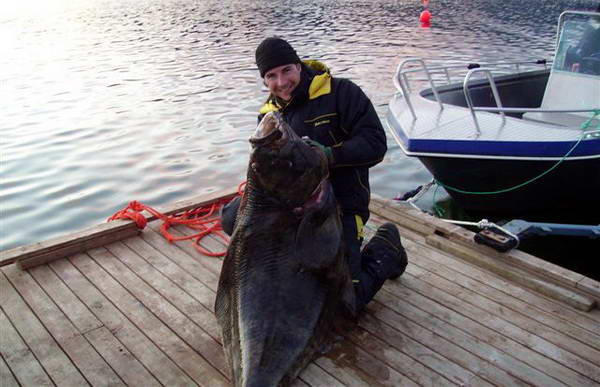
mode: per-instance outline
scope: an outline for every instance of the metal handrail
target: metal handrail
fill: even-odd
[[[432,73],[442,72],[445,74],[447,85],[452,83],[449,70],[456,69],[465,69],[465,64],[450,65],[442,66],[428,67],[423,59],[417,58],[410,58],[401,62],[398,66],[393,80],[396,87],[403,94],[412,116],[415,121],[417,118],[410,97],[411,88],[409,79],[407,75],[412,73],[421,72],[425,72],[427,79],[436,99],[441,110],[444,108],[433,80]],[[514,66],[518,69],[519,65],[532,64],[543,64],[546,69],[549,62],[545,60],[539,60],[535,61],[501,62],[485,64],[486,67],[492,66],[496,67],[509,66]],[[405,65],[412,62],[416,62],[422,65],[418,68],[412,69],[404,69]],[[481,67],[480,64],[475,63],[467,65],[467,68],[476,67]]]
[[[478,68],[469,70],[463,81],[463,92],[469,109],[473,118],[478,135],[481,133],[480,129],[473,105],[471,97],[468,83],[472,75],[476,73],[480,72],[485,74],[490,84],[492,91],[495,103],[499,109],[500,114],[504,123],[505,118],[504,109],[502,105],[500,97],[498,92],[497,87],[490,70],[483,68]]]
[[[396,74],[394,81],[396,88],[401,90],[403,95],[405,98],[414,120],[418,119],[417,118],[410,100],[410,93],[406,89],[404,82],[410,88],[408,79],[406,76],[406,72],[403,71],[403,68],[407,63],[414,62],[420,63],[422,67],[426,74],[433,92],[441,110],[443,110],[443,105],[439,96],[436,88],[428,68],[423,59],[417,58],[409,58],[400,63],[397,69]]]
[[[505,113],[522,113],[529,112],[552,113],[579,113],[592,112],[600,110],[600,106],[580,109],[550,109],[513,107],[509,108],[503,107],[492,72],[494,70],[487,68],[483,68],[478,64],[471,64],[470,67],[477,67],[468,71],[463,81],[463,91],[469,109],[473,118],[478,133],[481,133],[477,118],[474,112],[481,111],[493,112],[502,114],[503,122],[505,118]],[[393,81],[397,89],[402,92],[414,120],[417,119],[410,97],[410,81],[406,75],[410,73],[425,72],[428,81],[441,110],[443,110],[443,105],[439,96],[437,88],[433,82],[432,73],[443,72],[449,85],[451,82],[449,70],[453,69],[464,69],[466,65],[456,65],[428,67],[422,58],[409,58],[400,63],[397,68]],[[473,106],[472,99],[470,95],[469,82],[472,74],[477,72],[484,72],[490,84],[497,107],[489,107]],[[500,67],[509,65],[514,66],[518,69],[520,65],[532,64],[543,65],[547,69],[547,65],[553,63],[543,60],[536,61],[502,62],[489,64],[489,66]],[[418,68],[405,70],[404,65],[412,62],[416,62],[422,65]]]
[[[475,111],[483,111],[500,113],[504,123],[505,117],[505,113],[521,113],[530,112],[553,113],[579,113],[592,112],[600,110],[600,106],[594,108],[566,109],[553,109],[531,108],[507,108],[503,107],[497,88],[495,81],[489,69],[480,68],[476,69],[473,69],[468,72],[463,82],[463,90],[467,104],[472,116],[478,133],[481,133]],[[473,106],[468,83],[472,75],[477,72],[484,72],[490,84],[497,108],[489,107],[477,107]]]
[[[473,68],[487,67],[485,68],[496,67],[515,66],[515,70],[521,65],[544,65],[544,69],[548,67],[546,66],[553,63],[549,61],[545,60],[511,62],[477,63],[449,65],[437,66],[432,67],[430,66],[427,67],[430,73],[444,72],[447,76],[447,83],[451,83],[448,70],[459,69],[467,70]],[[424,71],[420,68],[413,68],[402,71],[402,75]],[[400,63],[409,62],[420,61],[423,59],[417,58],[410,58]],[[398,71],[396,75],[398,77]]]

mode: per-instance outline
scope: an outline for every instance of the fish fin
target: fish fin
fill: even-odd
[[[311,271],[325,269],[331,266],[335,263],[342,239],[342,227],[338,217],[330,213],[323,213],[323,211],[313,211],[304,215],[298,228],[295,240],[295,252],[299,259],[302,269]]]
[[[214,306],[215,315],[220,328],[221,337],[226,361],[229,367],[231,376],[233,380],[238,379],[241,365],[239,342],[239,334],[238,317],[236,313],[237,309],[236,305],[232,305],[237,301],[233,295],[235,291],[235,278],[231,272],[231,265],[226,263],[225,261],[230,261],[232,257],[226,256],[219,280]]]
[[[233,233],[237,218],[241,200],[241,196],[237,196],[228,203],[224,205],[221,211],[221,224],[223,229],[227,235],[231,236]]]

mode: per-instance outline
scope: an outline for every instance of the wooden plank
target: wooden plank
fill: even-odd
[[[521,288],[492,275],[485,273],[474,267],[467,267],[467,264],[430,249],[424,248],[409,241],[406,243],[409,256],[414,257],[411,262],[422,269],[439,275],[450,282],[452,286],[459,285],[488,298],[494,305],[489,309],[493,312],[503,311],[506,315],[513,311],[512,320],[517,321],[517,325],[523,327],[529,327],[533,333],[543,326],[551,328],[550,331],[542,330],[548,340],[568,350],[577,346],[590,347],[585,351],[589,360],[596,359],[600,366],[600,325],[591,321],[587,324],[589,331],[574,324],[572,320],[558,318],[556,310],[567,310],[554,301],[550,301],[540,296],[531,296],[531,303],[524,302],[519,298],[524,292]],[[570,314],[579,320],[585,319],[585,315]],[[540,308],[544,301],[547,306],[547,311]],[[562,334],[570,336],[562,338]],[[511,309],[505,311],[504,307]],[[556,332],[561,332],[557,337]],[[495,284],[496,280],[500,284]],[[454,289],[451,293],[458,290]]]
[[[451,234],[456,230],[462,229],[462,227],[448,222],[427,213],[418,210],[406,203],[388,199],[384,199],[376,195],[372,195],[371,202],[379,203],[374,212],[377,215],[393,221],[398,220],[398,224],[402,226],[413,230],[426,236],[435,233],[443,235]]]
[[[0,275],[0,304],[6,315],[52,380],[56,385],[88,385],[88,383],[66,355],[16,291],[2,272]]]
[[[90,229],[63,237],[56,241],[52,241],[41,242],[37,244],[38,250],[34,250],[15,258],[17,266],[22,270],[24,270],[78,253],[93,248],[105,245],[107,243],[129,237],[140,233],[138,229],[130,225],[128,221],[119,221],[118,229],[111,224],[102,224]]]
[[[141,235],[142,239],[155,248],[160,251],[173,262],[215,292],[217,291],[218,285],[219,275],[215,273],[203,264],[215,258],[205,257],[207,259],[198,259],[199,253],[187,243],[167,244],[162,236],[154,231],[155,224],[151,224],[149,229],[145,230]]]
[[[338,364],[330,359],[325,355],[315,360],[314,363],[336,379],[340,381],[344,386],[363,387],[369,387],[370,379],[367,375],[363,377],[362,371],[354,369],[351,364],[347,363],[346,365]],[[372,385],[381,386],[378,383]]]
[[[485,316],[491,320],[487,327],[493,328],[529,348],[537,351],[550,357],[554,360],[591,378],[600,380],[600,352],[590,346],[569,337],[560,331],[543,325],[527,316],[527,309],[519,312],[508,309],[494,300],[483,296],[477,293],[486,288],[472,281],[466,281],[462,278],[449,274],[447,270],[443,270],[439,267],[428,266],[429,271],[421,268],[413,273],[425,282],[450,295],[456,295],[465,306],[470,309],[478,308],[485,312],[476,316]],[[435,273],[430,275],[424,273]]]
[[[540,274],[542,277],[551,278],[563,284],[576,287],[576,284],[586,277],[579,273],[566,269],[520,250],[512,250],[507,253],[501,253],[489,247],[482,245],[476,245],[479,251],[497,256],[502,258],[509,263],[532,272]],[[455,235],[452,240],[462,238],[462,235]],[[471,237],[468,243],[473,244],[473,237]],[[596,295],[600,298],[600,292]]]
[[[589,294],[594,296],[597,302],[600,303],[600,282],[587,277],[585,277],[580,280],[576,283],[576,288]]]
[[[532,289],[521,286],[491,272],[487,271],[482,267],[454,257],[436,249],[432,249],[428,246],[414,243],[410,240],[406,243],[409,254],[413,261],[429,260],[445,267],[450,270],[483,283],[502,293],[509,295],[513,302],[522,305],[523,311],[533,307],[537,313],[528,313],[531,317],[551,324],[554,319],[558,325],[563,320],[594,334],[591,339],[588,333],[574,330],[572,336],[586,342],[595,341],[594,337],[600,334],[600,325],[591,317],[589,312],[583,312],[577,309],[566,307],[562,302],[547,297]],[[490,289],[491,294],[498,294],[498,299],[503,300],[500,294]],[[570,328],[565,329],[570,332]]]
[[[105,327],[89,331],[85,335],[86,339],[91,343],[98,352],[108,363],[127,385],[132,386],[161,386],[160,382],[152,375],[116,337]]]
[[[480,253],[469,248],[436,235],[431,235],[426,238],[428,244],[441,250],[454,255],[475,264],[479,265],[520,285],[530,288],[547,296],[561,301],[583,311],[590,311],[595,305],[595,300],[552,282],[548,282],[530,273]]]
[[[50,264],[52,269],[79,298],[126,348],[159,380],[161,384],[168,386],[173,385],[191,385],[196,384],[142,332],[110,301],[101,293],[99,289],[84,276],[80,270],[73,266],[69,260],[58,260]],[[70,259],[76,262],[89,273],[92,274],[99,269],[87,255],[81,254]],[[103,281],[102,277],[107,276],[107,273],[100,272],[98,281]],[[136,304],[133,309],[142,309],[141,304]],[[110,281],[106,278],[107,286],[111,285]]]
[[[207,339],[207,333],[212,340],[207,343],[198,343],[205,351],[211,347],[213,351],[218,352],[217,358],[222,358],[222,350],[218,340],[219,332],[216,319],[211,309],[201,303],[185,291],[180,284],[172,281],[137,254],[152,258],[161,254],[139,238],[133,238],[125,241],[126,245],[120,242],[110,245],[106,247],[109,251],[141,279],[169,302],[189,319],[197,324],[202,330],[201,335]],[[214,299],[214,295],[207,287],[198,289],[203,291],[204,295],[197,295],[210,305],[209,299]],[[221,371],[225,374],[228,372],[223,358],[223,363],[212,364],[216,367],[222,367]],[[203,356],[208,359],[215,354],[208,352]],[[143,286],[139,291],[144,292]],[[151,290],[149,296],[153,295]],[[199,281],[194,281],[197,285]],[[128,246],[132,246],[131,250]]]
[[[6,363],[2,357],[0,357],[0,386],[5,387],[17,387],[20,386]],[[4,332],[6,331],[1,331]]]
[[[68,255],[70,251],[76,252],[80,245],[84,248],[89,248],[86,246],[92,246],[97,243],[103,243],[103,239],[109,239],[114,238],[122,233],[128,234],[129,229],[139,232],[134,228],[131,227],[130,222],[120,221],[119,222],[105,223],[72,233],[27,245],[17,247],[12,249],[0,251],[0,266],[5,266],[17,262],[18,259],[24,261],[38,257],[45,257],[55,253],[60,254],[60,251],[64,251]]]
[[[386,365],[376,360],[365,351],[346,340],[337,343],[331,351],[316,360],[316,364],[347,386],[358,386],[362,387],[379,386],[419,386],[410,379],[400,374]]]
[[[588,377],[574,371],[565,365],[575,363],[570,354],[514,325],[507,323],[507,320],[499,318],[474,305],[469,305],[459,298],[463,293],[453,295],[432,285],[435,281],[431,273],[420,271],[411,265],[403,276],[402,285],[389,280],[385,285],[388,290],[396,292],[399,297],[405,297],[403,287],[407,287],[440,304],[437,308],[441,308],[440,313],[448,314],[453,311],[453,325],[468,327],[470,332],[481,332],[483,337],[495,346],[518,357],[528,364],[569,385],[589,385],[595,373]]]
[[[524,301],[529,303],[531,307],[544,310],[554,317],[559,317],[563,320],[597,335],[600,334],[600,314],[598,309],[585,312],[570,308],[565,308],[563,304],[557,305],[560,301],[549,298],[532,289],[518,285],[500,276],[486,270],[476,263],[475,264],[460,259],[450,258],[442,252],[425,245],[425,237],[413,238],[414,233],[406,233],[405,229],[399,227],[401,235],[406,238],[409,251],[409,261],[423,257],[432,259],[439,263],[445,260],[448,268],[476,279]],[[597,344],[600,349],[600,340],[589,337],[589,333],[573,331],[574,337],[591,345]],[[372,235],[376,227],[385,220],[376,215],[372,216],[366,233]],[[531,313],[533,318],[542,317],[535,313]]]
[[[191,242],[181,241],[183,242],[178,243],[178,247],[185,251],[188,255],[200,263],[214,273],[217,278],[220,274],[223,260],[223,257],[213,257],[204,255],[195,248]],[[202,242],[203,247],[214,253],[223,251],[222,245],[211,238],[204,238]],[[193,234],[195,232],[186,227],[177,226],[171,229],[174,235],[184,236]],[[155,223],[151,225],[152,229],[158,232],[159,224]]]
[[[94,282],[109,299],[119,306],[119,309],[141,329],[166,353],[199,384],[215,386],[228,384],[227,379],[217,370],[225,370],[225,362],[223,353],[214,340],[152,289],[129,270],[104,248],[97,248],[87,252],[97,265],[101,266],[107,272],[101,272],[99,267],[94,267],[86,261],[71,261],[90,278],[95,278]],[[200,354],[211,354],[207,359]],[[104,273],[109,273],[113,277],[109,279]],[[218,368],[213,368],[212,363]]]
[[[343,384],[321,368],[313,362],[308,364],[306,368],[300,373],[299,377],[306,382],[306,384],[313,386],[343,387]]]
[[[388,202],[379,198],[375,195],[372,195],[369,207],[370,211],[379,216],[422,235],[432,235],[435,231],[435,227],[425,221],[420,217],[408,216],[407,213],[401,213],[393,209]]]
[[[11,369],[6,372],[3,368],[0,380],[0,385],[10,385],[13,375],[18,379],[18,384],[26,386],[53,386],[52,381],[27,345],[20,336],[8,319],[4,312],[0,308],[0,353],[2,358],[2,362],[6,361],[7,366]]]
[[[98,354],[70,321],[38,285],[28,272],[24,272],[12,265],[4,268],[4,273],[45,327],[89,383],[96,385],[107,384],[116,386],[124,384],[111,368]]]
[[[306,382],[299,378],[297,378],[291,383],[291,387],[306,387],[310,385],[306,383]]]
[[[382,217],[393,220],[406,227],[412,227],[412,222],[416,222],[420,226],[412,228],[426,235],[436,234],[441,235],[450,240],[468,247],[489,256],[498,258],[515,266],[540,275],[545,278],[554,280],[558,283],[574,287],[587,277],[518,250],[512,250],[506,253],[500,253],[488,247],[474,242],[474,233],[462,227],[457,226],[416,210],[408,204],[372,195],[373,212]],[[581,288],[600,303],[600,283],[589,278],[585,281],[591,281],[594,285]],[[423,224],[433,228],[433,231],[421,230]]]
[[[425,327],[419,325],[411,320],[399,315],[379,302],[374,300],[367,307],[368,313],[363,314],[359,322],[361,326],[391,345],[409,354],[415,359],[432,369],[437,370],[458,385],[482,385],[489,384],[479,379],[484,379],[490,383],[497,385],[526,386],[526,383],[489,362],[473,354]]]
[[[536,274],[548,281],[552,281],[563,286],[575,288],[577,283],[586,278],[584,275],[564,268],[544,260],[522,251],[514,249],[504,253],[499,252],[487,246],[475,243],[474,238],[475,233],[463,228],[459,228],[453,232],[443,236],[451,241],[461,244],[485,255],[491,257],[515,267],[523,269],[528,272]],[[589,295],[600,300],[600,293],[592,294]]]
[[[558,381],[524,362],[519,353],[508,348],[499,348],[495,344],[502,337],[470,320],[462,318],[459,314],[405,287],[399,287],[391,294],[385,287],[374,297],[379,303],[372,303],[367,307],[379,319],[391,323],[395,326],[400,326],[406,321],[410,321],[429,331],[435,336],[439,336],[447,340],[500,369],[506,373],[531,385],[556,385]],[[488,371],[487,367],[482,367],[479,372]],[[496,371],[489,370],[490,374]]]
[[[382,363],[388,365],[394,369],[419,385],[438,386],[452,386],[457,385],[445,376],[442,372],[438,373],[431,369],[397,349],[358,326],[344,335],[358,347],[363,349],[369,354]],[[482,385],[492,385],[481,380]]]
[[[19,268],[24,269],[65,257],[113,242],[137,234],[139,230],[133,221],[125,220],[120,220],[98,225],[80,231],[44,241],[0,252],[0,266],[4,266],[18,261]],[[229,199],[237,194],[237,188],[232,188],[215,192],[197,197],[176,202],[156,209],[161,213],[169,215],[204,206],[219,200]],[[148,220],[153,221],[155,217],[148,215]]]
[[[218,282],[218,277],[182,250],[176,246],[171,244],[159,244],[161,236],[157,234],[152,230],[146,230],[140,238],[130,238],[123,242],[151,265],[181,287],[189,294],[211,311],[214,309],[214,296]],[[155,242],[158,248],[149,242]]]
[[[390,351],[384,348],[389,345],[408,355],[411,360],[404,363],[406,368],[418,375],[413,376],[408,375],[420,384],[429,384],[433,385],[446,384],[450,381],[454,384],[462,385],[471,384],[481,386],[492,384],[446,358],[440,355],[436,352],[426,347],[409,337],[404,337],[397,331],[379,322],[366,312],[359,321],[360,327],[361,328],[352,333],[352,336],[358,335],[360,337],[365,335],[360,331],[369,332],[374,338],[363,337],[364,345],[371,346],[376,346],[384,350],[384,356]],[[431,374],[431,380],[423,380],[423,375]],[[417,363],[415,367],[410,365],[411,361]],[[446,379],[439,380],[441,376]],[[432,374],[433,370],[438,375]],[[386,361],[382,357],[381,361]]]
[[[76,327],[79,332],[84,333],[98,328],[104,325],[94,315],[61,280],[52,270],[48,265],[41,265],[28,270],[29,273],[44,290],[53,301]]]

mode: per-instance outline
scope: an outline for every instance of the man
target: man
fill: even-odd
[[[341,209],[346,252],[355,286],[357,304],[356,311],[360,311],[373,297],[387,279],[399,277],[404,271],[407,264],[407,257],[396,226],[391,223],[383,224],[361,252],[363,224],[368,220],[370,194],[368,169],[381,161],[387,149],[385,132],[371,102],[359,87],[349,80],[340,78],[333,78],[325,65],[315,60],[301,61],[293,48],[283,39],[272,37],[264,40],[256,49],[255,58],[261,76],[270,92],[268,100],[260,110],[259,121],[267,112],[277,110],[300,137],[307,137],[307,142],[325,153],[329,162],[330,178],[334,192]],[[226,228],[224,220],[224,229],[233,228],[233,224]]]

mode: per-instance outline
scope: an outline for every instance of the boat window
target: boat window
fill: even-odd
[[[565,21],[560,35],[558,48],[556,54],[554,64],[554,70],[600,76],[600,17],[592,17],[585,20],[571,20]]]

